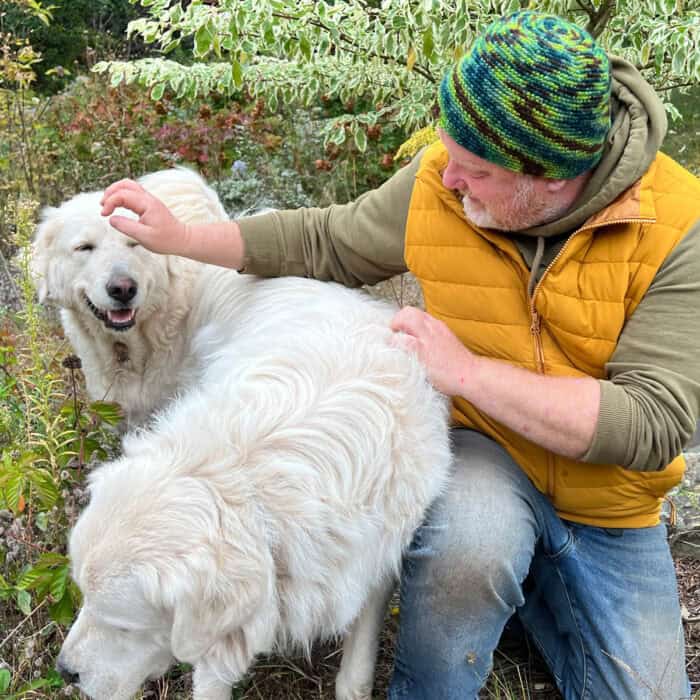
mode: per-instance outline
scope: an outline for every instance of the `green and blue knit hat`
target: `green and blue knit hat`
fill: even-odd
[[[530,11],[521,11],[495,21],[474,43],[467,54],[444,76],[439,89],[440,125],[454,141],[477,156],[513,171],[556,179],[570,179],[594,167],[601,158],[606,137],[610,127],[610,64],[606,53],[585,30],[556,16]]]

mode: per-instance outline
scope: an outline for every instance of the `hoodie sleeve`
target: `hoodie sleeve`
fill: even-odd
[[[597,428],[591,446],[582,461],[593,463],[617,464],[633,470],[651,471],[664,469],[681,451],[694,432],[700,409],[700,353],[697,349],[697,340],[700,335],[700,223],[696,222],[660,268],[646,294],[625,326],[614,354],[606,366],[608,379],[601,381],[601,400]]]
[[[369,191],[351,203],[323,208],[305,208],[281,211],[242,219],[238,221],[243,236],[245,253],[242,271],[268,277],[288,275],[304,276],[324,280],[333,280],[352,287],[375,283],[407,271],[404,255],[405,230],[414,181],[422,153],[418,153],[411,163],[397,172],[379,188]]]

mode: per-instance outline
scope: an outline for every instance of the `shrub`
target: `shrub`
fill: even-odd
[[[21,197],[15,211],[16,244],[20,252],[18,261],[23,308],[16,318],[4,313],[0,330],[0,542],[0,599],[4,602],[1,627],[7,631],[22,629],[23,635],[13,640],[11,631],[2,641],[10,645],[3,655],[11,660],[14,674],[0,669],[0,692],[5,697],[19,697],[34,690],[62,686],[62,681],[51,669],[54,650],[45,655],[43,647],[52,641],[41,638],[46,631],[71,622],[79,600],[79,591],[69,576],[69,563],[65,553],[65,534],[77,516],[78,507],[86,502],[87,494],[83,484],[86,465],[115,451],[116,437],[106,428],[120,419],[118,406],[99,402],[87,403],[79,391],[76,376],[77,358],[61,363],[67,351],[36,304],[29,272],[29,239],[37,204]]]

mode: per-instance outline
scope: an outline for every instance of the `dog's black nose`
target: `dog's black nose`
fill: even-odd
[[[125,303],[131,301],[137,293],[138,289],[136,281],[129,277],[120,276],[110,278],[106,287],[107,292],[110,297],[120,302]]]
[[[56,669],[63,679],[67,685],[73,685],[79,683],[79,673],[75,672],[71,670],[67,667],[59,660],[56,664]]]

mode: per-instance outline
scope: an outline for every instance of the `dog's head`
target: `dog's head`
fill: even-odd
[[[113,229],[100,213],[102,192],[78,194],[57,208],[45,208],[34,241],[32,259],[32,269],[37,285],[40,300],[50,299],[59,306],[83,314],[88,322],[102,326],[113,332],[123,332],[164,307],[173,288],[173,280],[183,273],[185,264],[181,258],[157,255],[146,250],[134,240]],[[143,186],[161,199],[172,210],[176,217],[187,223],[218,221],[228,218],[215,194],[194,172],[183,169],[173,169],[150,174],[141,179]],[[121,216],[134,216],[129,211],[117,210]]]
[[[131,697],[146,679],[160,676],[175,659],[193,664],[196,670],[232,684],[244,674],[256,653],[270,648],[275,633],[277,609],[273,585],[272,561],[262,533],[243,516],[250,506],[237,507],[225,503],[205,480],[184,476],[166,479],[157,485],[142,476],[149,466],[121,460],[99,470],[98,478],[93,484],[91,501],[71,533],[70,550],[74,577],[83,594],[83,606],[64,643],[57,662],[58,671],[93,699],[114,700]]]
[[[61,307],[75,311],[112,331],[124,331],[134,326],[139,316],[149,314],[163,304],[163,295],[169,279],[168,259],[150,252],[110,226],[107,219],[100,216],[100,192],[79,194],[58,208],[45,209],[34,242],[32,258],[32,268],[36,281],[40,300],[50,299]],[[121,214],[130,215],[122,209]]]

